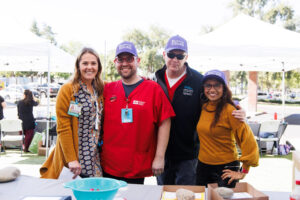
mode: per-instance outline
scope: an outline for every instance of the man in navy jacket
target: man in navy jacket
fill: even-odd
[[[201,112],[201,105],[200,100],[202,93],[202,80],[203,76],[200,73],[189,67],[188,62],[187,64],[188,52],[187,41],[179,35],[177,35],[170,38],[167,43],[163,55],[165,61],[165,65],[155,73],[155,78],[157,82],[163,89],[173,106],[176,116],[171,118],[171,124],[170,137],[165,157],[165,164],[164,171],[157,179],[159,185],[195,185],[196,181],[196,171],[198,160],[199,142],[196,128]],[[236,117],[243,120],[246,113],[242,110],[232,114]]]

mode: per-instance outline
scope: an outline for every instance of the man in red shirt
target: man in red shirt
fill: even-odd
[[[129,42],[124,42],[119,44],[116,50],[116,57],[114,61],[118,72],[122,80],[106,84],[104,90],[104,126],[103,143],[101,161],[104,176],[124,180],[129,183],[134,183],[143,184],[145,177],[153,175],[160,175],[164,169],[164,162],[165,153],[169,138],[170,126],[171,122],[170,118],[175,116],[172,106],[161,88],[158,84],[152,81],[144,79],[137,75],[137,68],[140,62],[136,49],[133,43]]]

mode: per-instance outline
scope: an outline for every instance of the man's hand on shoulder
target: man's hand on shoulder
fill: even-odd
[[[243,122],[247,121],[246,120],[246,112],[240,105],[236,105],[236,108],[237,106],[238,110],[233,110],[232,115],[237,119]]]

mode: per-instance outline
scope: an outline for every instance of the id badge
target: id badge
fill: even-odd
[[[123,108],[125,109],[121,109],[121,115],[122,123],[132,123],[133,121],[132,108]]]
[[[68,114],[76,117],[79,117],[79,115],[81,112],[81,106],[82,108],[81,104],[77,103],[78,102],[71,101],[70,104],[68,112]]]

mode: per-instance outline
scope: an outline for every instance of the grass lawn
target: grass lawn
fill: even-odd
[[[292,152],[291,152],[287,155],[274,155],[266,154],[260,155],[260,158],[278,158],[287,159],[291,161],[292,161]]]
[[[41,165],[45,160],[45,156],[38,156],[37,154],[31,153],[24,153],[23,151],[22,157],[20,151],[21,150],[11,149],[6,149],[6,151],[5,153],[1,153],[0,159],[5,159],[4,162],[10,160],[14,160],[16,161],[11,161],[11,164],[24,164]]]
[[[45,160],[45,156],[38,156],[37,154],[29,153],[23,153],[22,158],[21,160],[15,162],[14,164],[25,164],[42,165]],[[274,155],[266,154],[260,155],[260,158],[274,158],[287,159],[291,161],[292,161],[292,152],[291,152],[287,155]],[[0,158],[3,157],[9,157],[16,156],[20,156],[20,151],[14,149],[10,149],[5,152],[7,153],[2,153]]]
[[[45,156],[39,156],[36,154],[23,154],[22,158],[23,157],[26,159],[18,161],[14,164],[28,164],[39,165],[43,164],[45,160]]]

